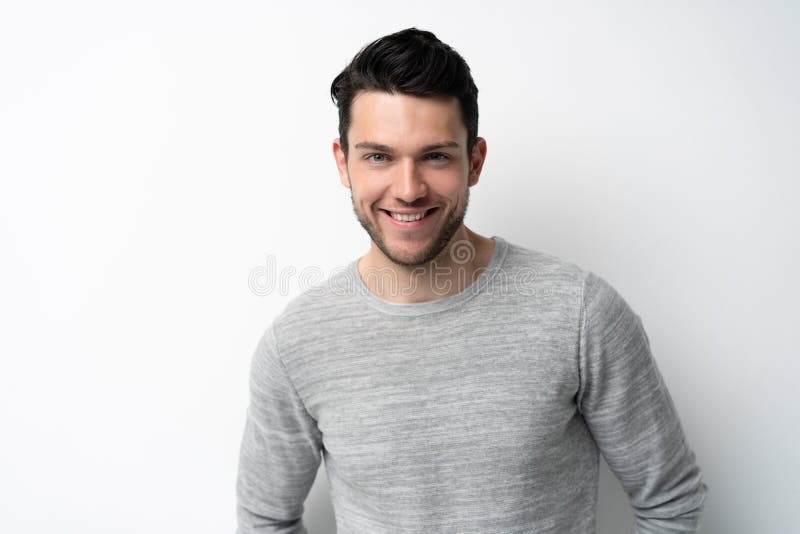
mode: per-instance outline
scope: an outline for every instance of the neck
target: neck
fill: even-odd
[[[387,301],[402,303],[414,303],[436,300],[456,294],[466,289],[475,281],[486,268],[493,254],[495,243],[492,239],[479,235],[462,225],[447,245],[434,260],[425,264],[414,266],[404,266],[396,264],[387,258],[373,242],[368,253],[359,260],[358,267],[359,273],[364,284],[375,295]]]

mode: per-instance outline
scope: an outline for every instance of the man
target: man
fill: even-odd
[[[431,33],[411,28],[382,38],[365,47],[333,82],[332,95],[339,108],[339,135],[332,147],[342,183],[350,189],[355,214],[372,241],[366,255],[293,301],[265,332],[254,354],[251,372],[251,401],[242,445],[238,486],[239,534],[305,532],[301,520],[303,504],[324,455],[338,533],[593,533],[601,452],[631,498],[637,533],[696,531],[707,490],[668,393],[650,353],[647,337],[638,316],[604,279],[551,256],[478,234],[463,225],[470,189],[478,181],[488,146],[478,135],[477,89],[461,56]]]

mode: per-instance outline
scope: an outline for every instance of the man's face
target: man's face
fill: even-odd
[[[348,133],[349,153],[345,156],[338,138],[333,145],[342,184],[351,189],[351,197],[356,216],[376,247],[391,261],[398,265],[409,266],[426,264],[437,257],[457,233],[462,231],[469,193],[469,187],[477,183],[485,153],[485,141],[479,138],[470,155],[466,150],[467,132],[461,118],[458,100],[454,98],[425,98],[374,91],[365,91],[357,94],[351,108],[351,121]]]

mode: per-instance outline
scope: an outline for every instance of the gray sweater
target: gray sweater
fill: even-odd
[[[707,491],[667,390],[652,357],[643,324],[619,294],[604,279],[552,256],[519,247],[498,237],[491,262],[475,282],[460,293],[434,301],[412,304],[389,303],[365,289],[355,262],[292,301],[265,332],[253,355],[250,380],[251,397],[241,449],[237,488],[239,533],[305,533],[301,520],[303,505],[324,455],[338,534],[417,533],[594,533],[600,452],[621,482],[633,506],[636,533],[696,532]]]

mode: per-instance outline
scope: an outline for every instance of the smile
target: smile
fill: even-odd
[[[420,219],[424,217],[427,212],[427,210],[413,214],[404,214],[389,212],[390,214],[395,220],[408,222],[411,221],[415,221]]]
[[[390,216],[393,221],[401,223],[412,223],[420,221],[426,217],[430,213],[436,209],[431,207],[430,209],[422,210],[417,212],[409,213],[402,213],[394,212],[387,210],[381,210],[385,213]]]

